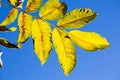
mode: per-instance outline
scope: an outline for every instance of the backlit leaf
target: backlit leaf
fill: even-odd
[[[20,32],[19,35],[17,42],[20,43],[22,43],[26,41],[30,36],[31,32],[32,20],[32,16],[31,15],[24,12],[21,12],[19,15],[18,19],[18,23],[19,31]]]
[[[8,48],[20,48],[18,46],[12,43],[11,43],[5,39],[4,38],[0,38],[0,45],[4,46]]]
[[[105,49],[106,48],[110,45],[105,38],[101,36],[101,35],[94,32],[85,32],[77,30],[72,30],[74,31],[69,32],[69,35],[72,40],[80,47],[85,50],[89,51],[93,51]]]
[[[18,13],[18,9],[14,8],[12,8],[12,9],[8,15],[3,21],[0,25],[1,26],[6,26],[14,22],[17,17]]]
[[[8,0],[11,4],[17,7],[18,7],[22,8],[22,2],[23,4],[24,0]]]
[[[48,2],[46,2],[44,6],[41,8],[39,13],[40,17],[46,20],[55,20],[61,18],[66,12],[66,8],[67,10],[66,4],[62,2],[59,2],[59,0],[48,0]]]
[[[39,59],[40,59],[42,65],[43,64],[47,61],[49,55],[52,48],[51,35],[51,29],[49,23],[43,21],[39,19],[35,19],[33,22],[32,27],[32,36],[33,40],[34,44],[33,42],[34,46],[34,50]]]
[[[58,21],[58,26],[60,26],[66,28],[79,28],[83,26],[92,20],[95,19],[96,15],[96,13],[91,10],[87,8],[79,8],[81,9],[77,9],[73,10],[65,15],[65,16]]]
[[[69,74],[73,69],[75,67],[76,61],[76,56],[74,46],[72,42],[67,33],[68,32],[66,32],[60,28],[56,27],[55,27],[52,33],[53,41],[54,46],[58,56],[59,61],[64,72],[64,73],[66,76],[69,75]]]
[[[26,8],[26,11],[31,12],[38,10],[41,5],[43,0],[28,0]]]

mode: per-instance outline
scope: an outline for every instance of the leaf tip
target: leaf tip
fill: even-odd
[[[22,43],[17,43],[16,45],[19,49],[22,48]]]
[[[68,72],[64,72],[65,76],[69,76],[70,73]]]
[[[43,61],[41,61],[41,65],[43,66],[46,62],[45,60]]]
[[[109,47],[110,45],[110,43],[108,41],[103,49],[105,49]]]
[[[9,30],[13,32],[16,31],[17,28],[13,27],[12,26]]]
[[[104,44],[103,49],[105,49],[109,47],[110,45],[110,44],[105,38],[106,42]]]

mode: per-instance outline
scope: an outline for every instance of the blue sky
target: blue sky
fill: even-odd
[[[61,1],[65,1],[68,6],[68,11],[70,11],[77,8],[89,8],[93,10],[98,13],[98,15],[96,19],[90,23],[81,28],[80,29],[80,30],[87,31],[93,31],[98,33],[105,37],[109,42],[111,45],[110,47],[106,49],[101,51],[91,52],[92,53],[83,50],[77,46],[75,45],[76,48],[77,62],[76,66],[69,76],[67,77],[64,75],[57,58],[57,56],[54,49],[52,51],[50,55],[48,60],[45,65],[41,66],[39,60],[35,54],[33,50],[33,46],[31,37],[27,42],[23,44],[23,48],[18,50],[19,49],[10,49],[3,47],[0,46],[0,50],[4,51],[3,52],[2,58],[3,62],[3,68],[0,69],[0,80],[120,80],[120,51],[119,47],[120,43],[120,35],[119,37],[120,31],[120,17],[119,13],[120,13],[119,5],[120,1],[118,0],[92,0],[59,0]],[[3,37],[14,43],[16,42],[18,33],[18,29],[16,32],[10,33],[0,33],[0,37]],[[3,5],[2,4],[2,8],[0,8],[0,22],[4,19],[8,12],[9,12],[10,8]],[[17,26],[17,22],[14,23],[10,25],[12,26]],[[7,2],[7,0],[3,0],[1,1]]]

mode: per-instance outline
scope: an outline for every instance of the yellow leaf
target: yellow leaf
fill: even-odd
[[[28,0],[26,8],[26,11],[31,12],[38,10],[41,5],[43,0]]]
[[[8,15],[3,21],[0,25],[1,26],[6,26],[14,22],[17,17],[18,13],[18,9],[14,8],[12,8],[12,9]]]
[[[106,48],[110,45],[105,38],[98,34],[94,32],[85,32],[77,30],[74,30],[70,32],[69,33],[70,38],[78,45],[78,46],[87,51],[95,51],[100,49],[101,50]]]
[[[34,50],[36,54],[40,60],[42,65],[47,61],[49,55],[52,48],[51,35],[51,29],[49,23],[43,21],[39,19],[35,19],[33,22],[32,27],[32,36],[34,44]]]
[[[21,12],[19,15],[18,19],[18,23],[19,31],[20,32],[19,35],[17,42],[20,43],[22,43],[26,41],[30,36],[31,32],[32,20],[32,16],[31,15],[24,12]]]
[[[83,26],[92,20],[95,19],[96,15],[96,13],[91,10],[87,8],[79,8],[81,9],[77,9],[73,10],[65,15],[65,16],[58,21],[58,26],[60,26],[66,28],[79,28]]]
[[[11,43],[5,39],[4,38],[0,38],[0,45],[4,46],[8,48],[20,48],[16,45]]]
[[[44,6],[40,9],[39,16],[44,19],[47,20],[55,20],[60,18],[64,16],[63,15],[67,12],[66,11],[67,8],[65,3],[61,2],[58,1],[60,0],[48,0],[48,2],[46,2]]]
[[[8,0],[11,4],[17,7],[18,7],[22,8],[22,2],[23,4],[24,0]]]
[[[59,27],[55,27],[52,33],[53,41],[54,46],[58,56],[59,61],[63,70],[65,75],[68,76],[71,71],[72,71],[75,66],[76,62],[76,56],[74,46],[72,42],[67,33],[68,32],[66,32],[60,28]]]
[[[13,32],[16,31],[17,28],[13,27],[9,28],[9,30]]]

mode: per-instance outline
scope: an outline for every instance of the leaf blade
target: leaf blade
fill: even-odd
[[[67,9],[67,5],[63,2],[59,2],[59,0],[48,0],[48,2],[46,2],[44,6],[40,9],[39,14],[40,17],[46,20],[56,20],[60,18],[65,14]]]
[[[52,48],[51,35],[51,29],[49,23],[43,21],[39,19],[35,19],[33,22],[32,27],[32,36],[34,44],[34,50],[36,54],[40,60],[41,64],[43,65],[47,60],[49,56],[50,52]]]
[[[94,20],[97,15],[97,14],[90,9],[86,8],[79,8],[81,9],[77,9],[73,10],[65,15],[65,16],[58,21],[58,26],[59,26],[70,29],[71,28],[80,28],[92,20]]]
[[[100,35],[94,32],[85,32],[77,30],[72,30],[74,31],[69,32],[69,35],[74,42],[80,47],[84,50],[88,51],[92,51],[101,50],[106,48],[110,46],[110,45],[106,39]]]
[[[41,5],[43,0],[28,0],[26,7],[26,11],[28,12],[32,12],[38,10]]]
[[[63,70],[65,75],[68,76],[70,72],[74,69],[76,62],[76,56],[74,47],[72,42],[67,33],[63,30],[59,28],[55,27],[52,34],[53,38],[53,43],[58,56],[59,61]]]
[[[18,19],[18,23],[19,33],[17,43],[23,43],[29,38],[31,34],[32,22],[32,16],[31,15],[24,12],[21,12],[19,15]]]
[[[18,9],[14,8],[13,7],[7,16],[0,25],[1,26],[6,26],[12,23],[16,20],[18,13]]]

